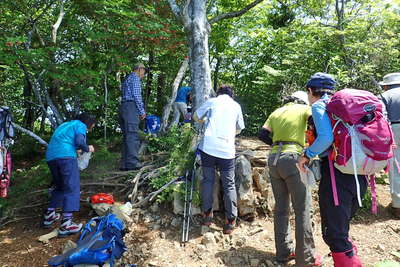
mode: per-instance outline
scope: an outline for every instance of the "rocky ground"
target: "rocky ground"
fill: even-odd
[[[137,264],[141,266],[277,266],[274,262],[274,244],[273,221],[268,210],[268,206],[256,200],[263,194],[255,189],[255,201],[258,206],[256,216],[251,216],[252,221],[241,220],[239,226],[232,235],[222,235],[223,218],[222,213],[216,212],[215,223],[209,228],[200,226],[200,218],[195,216],[190,229],[190,241],[182,246],[181,241],[182,216],[173,214],[173,206],[154,204],[147,209],[135,209],[132,215],[133,222],[129,227],[130,232],[126,234],[125,239],[128,249],[121,261],[121,266],[128,264]],[[378,205],[378,215],[374,215],[367,211],[360,211],[352,222],[350,234],[359,247],[359,254],[365,266],[373,266],[378,262],[385,260],[400,260],[391,253],[400,251],[400,220],[393,219],[389,212],[390,197],[388,185],[377,184]],[[37,241],[37,237],[48,232],[39,228],[40,217],[36,217],[9,224],[0,230],[0,266],[47,266],[47,261],[50,257],[59,253],[67,240],[76,240],[76,236],[65,239],[55,238],[45,245]],[[259,141],[245,139],[240,142],[239,151],[251,149],[254,153],[251,158],[253,169],[265,165],[266,149]],[[322,240],[320,228],[320,221],[317,202],[314,193],[314,204],[315,240],[318,253],[325,256],[324,266],[333,266],[332,259],[328,256],[329,250]],[[80,214],[82,220],[87,220],[89,216],[89,207],[83,203],[83,208]],[[288,266],[295,266],[293,261]]]

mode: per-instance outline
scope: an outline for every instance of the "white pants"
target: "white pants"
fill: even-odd
[[[394,156],[390,161],[389,177],[392,200],[392,207],[396,208],[400,208],[400,171],[397,166],[396,161],[400,166],[400,125],[399,123],[391,125],[393,127],[392,128],[396,145],[399,146],[392,152],[394,152]]]
[[[174,126],[178,124],[179,123],[180,115],[182,115],[183,119],[187,112],[187,104],[184,102],[175,102],[173,106],[174,112],[174,118],[171,124],[171,126]]]

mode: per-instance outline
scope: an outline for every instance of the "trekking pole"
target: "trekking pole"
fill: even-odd
[[[183,216],[182,233],[182,238],[181,242],[184,243],[185,243],[187,239],[186,234],[186,224],[187,210],[188,192],[187,180],[188,178],[188,171],[186,171],[185,178],[185,194],[184,205]]]

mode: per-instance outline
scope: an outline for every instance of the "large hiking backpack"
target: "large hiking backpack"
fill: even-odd
[[[382,113],[382,102],[374,95],[368,91],[352,89],[345,89],[335,93],[327,104],[327,108],[332,122],[334,138],[333,151],[333,158],[336,166],[342,173],[370,175],[381,170],[387,165],[387,161],[394,156],[392,151],[393,141],[393,135],[389,123]]]
[[[357,176],[359,174],[371,177],[370,181],[372,190],[374,190],[374,184],[373,175],[387,166],[389,159],[393,157],[393,136],[389,122],[384,116],[382,110],[382,102],[374,95],[368,91],[353,89],[344,89],[335,93],[327,103],[326,107],[332,123],[334,140],[332,151],[329,158],[331,163],[333,162],[336,168],[345,173],[354,175],[356,179],[358,200],[361,207],[361,201]],[[331,167],[331,176],[333,175],[332,166]],[[337,194],[335,201],[337,203]],[[374,191],[372,196],[375,197]]]
[[[53,257],[47,263],[52,266],[63,266],[68,267],[80,264],[96,264],[102,266],[105,262],[109,262],[110,266],[112,267],[116,258],[120,258],[126,250],[126,247],[123,241],[123,235],[124,223],[113,214],[109,214],[102,217],[95,217],[88,222],[83,229],[76,248],[72,249],[61,255]]]
[[[4,107],[0,107],[0,141],[2,141],[6,138],[13,138],[14,136],[14,128],[12,122],[12,115],[10,110],[8,107],[2,106]]]

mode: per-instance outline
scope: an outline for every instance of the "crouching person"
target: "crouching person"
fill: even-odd
[[[63,236],[79,232],[83,225],[73,222],[73,212],[79,211],[80,207],[80,176],[77,159],[77,150],[81,150],[85,152],[94,152],[94,147],[86,144],[86,134],[94,127],[95,121],[94,117],[86,113],[82,113],[74,120],[63,123],[56,129],[50,140],[46,153],[46,160],[51,173],[54,189],[51,193],[50,203],[44,215],[44,219],[42,225],[46,228],[50,228],[55,222],[61,218],[60,214],[55,212],[56,208],[62,207],[62,222],[59,231],[59,235]]]
[[[272,188],[275,200],[274,219],[274,226],[276,253],[276,262],[283,264],[295,258],[297,267],[311,266],[321,266],[321,257],[315,254],[315,246],[313,236],[310,211],[311,205],[311,193],[306,181],[302,180],[298,169],[296,165],[305,144],[305,133],[307,126],[307,121],[312,112],[308,105],[308,100],[307,93],[303,91],[298,91],[285,99],[285,104],[273,112],[269,117],[260,131],[259,138],[266,143],[272,146],[268,162]],[[291,200],[295,215],[295,234],[296,244],[295,249],[290,231],[289,215],[290,207],[290,200]]]
[[[198,108],[194,114],[194,120],[205,124],[205,130],[203,139],[199,145],[201,156],[203,175],[203,179],[201,183],[202,208],[204,219],[203,225],[211,225],[213,217],[213,194],[216,168],[219,168],[223,187],[226,222],[223,229],[224,234],[229,234],[234,230],[238,213],[237,208],[237,196],[235,184],[235,136],[244,128],[244,124],[242,112],[240,105],[233,100],[233,89],[229,86],[221,86],[217,93],[217,97],[209,99]]]

